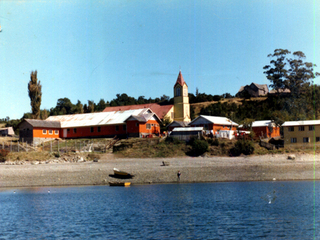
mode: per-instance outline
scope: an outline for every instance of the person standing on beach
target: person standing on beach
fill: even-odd
[[[181,172],[179,170],[177,173],[178,181],[180,181]]]

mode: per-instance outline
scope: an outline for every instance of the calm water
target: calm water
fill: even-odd
[[[320,239],[319,218],[320,210],[318,204],[314,207],[314,202],[318,202],[320,182],[316,182],[314,192],[314,182],[251,182],[229,183],[183,184],[132,186],[128,188],[103,186],[85,187],[49,188],[12,189],[0,192],[0,239],[315,239]]]

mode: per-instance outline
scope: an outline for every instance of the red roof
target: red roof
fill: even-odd
[[[181,71],[179,71],[179,74],[175,85],[173,86],[176,86],[178,84],[182,86],[185,84],[187,85],[185,82],[181,73]]]
[[[156,103],[151,103],[147,104],[131,105],[122,106],[108,107],[107,107],[102,111],[105,112],[121,111],[137,109],[145,108],[149,108],[161,119],[168,113],[173,106],[174,105],[164,105],[162,106]]]

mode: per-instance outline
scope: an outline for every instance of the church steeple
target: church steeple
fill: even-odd
[[[189,122],[191,121],[190,116],[190,109],[188,93],[188,87],[180,71],[179,70],[179,74],[176,82],[174,86],[174,120],[177,121],[182,121]]]
[[[179,73],[176,83],[174,87],[178,84],[181,86],[184,86],[182,85],[186,84],[183,77],[181,73],[181,69],[179,72]]]

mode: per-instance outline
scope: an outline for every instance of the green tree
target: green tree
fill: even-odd
[[[28,91],[31,103],[32,113],[32,118],[37,119],[39,119],[40,115],[40,107],[41,103],[42,93],[41,89],[42,87],[40,83],[37,78],[37,71],[32,71],[30,75],[30,80],[28,84]]]
[[[75,113],[84,113],[83,105],[79,99],[75,107],[76,111],[75,109]]]
[[[95,106],[95,111],[100,112],[102,112],[108,105],[105,101],[104,99],[100,99],[99,103],[96,105]]]
[[[89,113],[93,113],[94,111],[94,101],[92,100],[93,101],[88,100],[88,105],[87,112]]]
[[[287,59],[287,60],[289,64],[290,68],[286,77],[285,83],[285,87],[291,90],[291,95],[294,97],[300,97],[301,93],[305,92],[308,90],[306,88],[310,86],[310,81],[313,81],[313,79],[320,75],[320,73],[314,71],[313,67],[317,66],[316,65],[310,62],[305,62],[302,60],[306,58],[306,57],[304,53],[300,51],[298,51],[293,53],[293,58]]]
[[[267,65],[262,69],[267,70],[263,73],[267,75],[267,79],[271,81],[270,87],[277,91],[279,95],[279,91],[285,88],[285,81],[287,76],[286,61],[286,55],[292,53],[286,49],[276,49],[273,54],[269,54],[268,57],[272,58],[276,58],[270,61],[270,65]]]
[[[48,112],[45,108],[44,110],[41,110],[40,113],[40,117],[43,121],[44,120],[48,118]]]
[[[163,133],[165,131],[167,131],[167,126],[172,122],[170,118],[167,116],[165,116],[162,121],[162,122],[160,126],[160,132]]]

